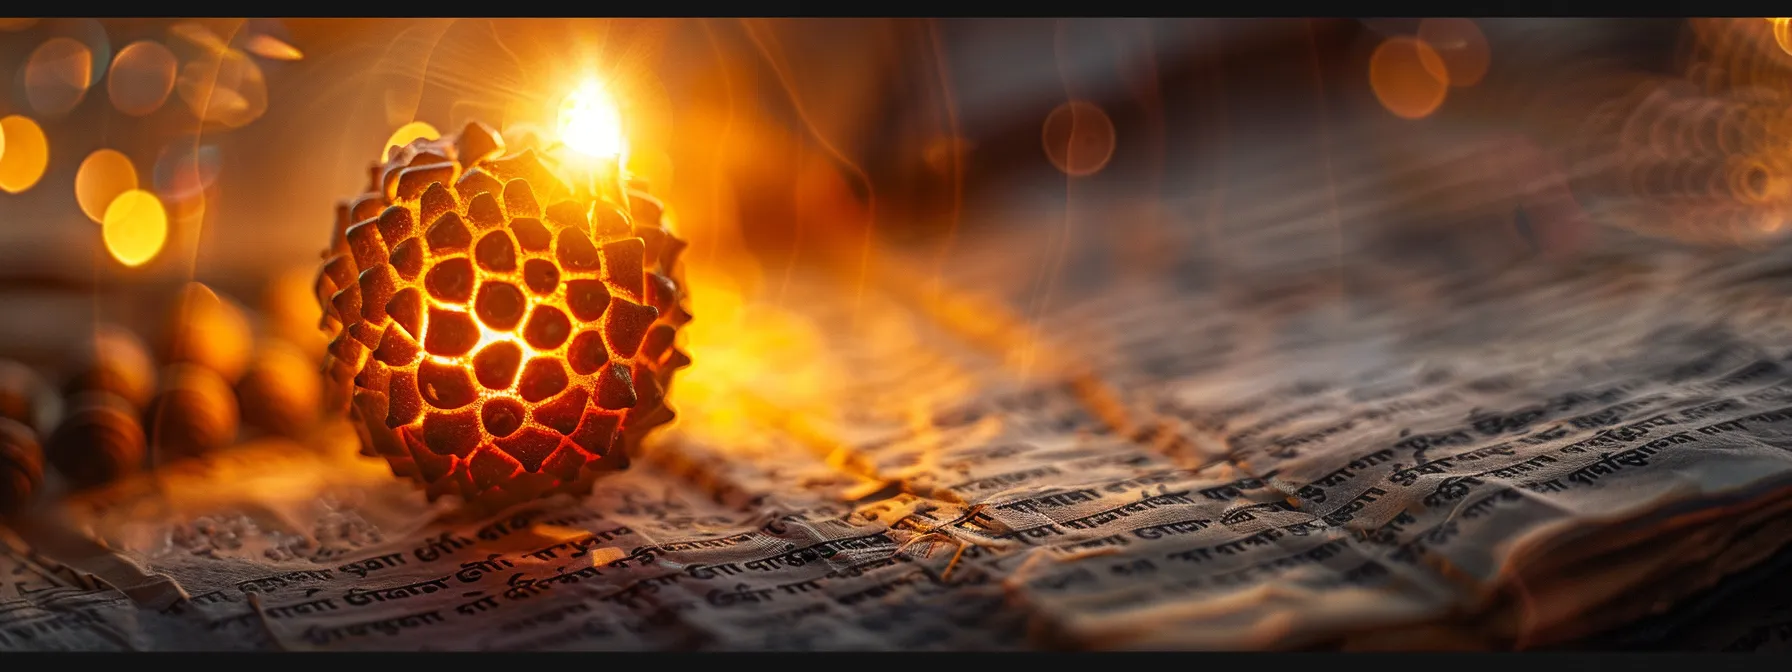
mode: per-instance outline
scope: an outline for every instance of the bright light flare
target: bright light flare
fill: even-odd
[[[568,147],[582,154],[599,158],[619,157],[627,150],[619,110],[609,93],[596,81],[587,81],[565,97],[561,105],[558,122],[560,140]]]

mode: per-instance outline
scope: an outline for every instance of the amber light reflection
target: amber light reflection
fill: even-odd
[[[620,114],[608,91],[596,80],[588,80],[566,96],[562,103],[558,119],[558,129],[561,141],[568,147],[587,156],[603,159],[622,158],[627,148]]]
[[[827,357],[821,336],[812,323],[795,312],[758,299],[765,273],[745,255],[702,263],[686,262],[685,275],[694,321],[679,329],[694,362],[675,379],[673,402],[683,420],[681,430],[702,436],[724,450],[749,444],[730,440],[762,434],[768,403],[783,411],[811,417],[832,417],[833,408],[828,402],[829,381],[838,379],[841,367]],[[555,126],[560,145],[572,152],[549,152],[561,161],[562,179],[577,185],[593,168],[623,164],[635,169],[638,156],[653,156],[652,152],[635,152],[615,92],[596,79],[584,79],[560,103]],[[678,231],[678,203],[668,203],[664,217],[667,228]],[[737,231],[738,221],[707,222],[707,229]],[[726,217],[735,208],[707,208],[704,215]],[[649,186],[663,196],[663,185],[650,181]],[[728,198],[726,185],[718,197]]]

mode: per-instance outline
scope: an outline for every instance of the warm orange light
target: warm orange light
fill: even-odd
[[[104,217],[110,205],[119,194],[138,188],[138,177],[130,160],[120,152],[110,149],[100,149],[89,155],[80,165],[77,171],[74,188],[77,203],[84,214],[97,223],[104,223]]]
[[[383,160],[389,160],[397,150],[419,139],[430,140],[437,140],[440,136],[439,131],[427,122],[413,121],[402,126],[395,130],[385,143],[385,151]]]
[[[1430,45],[1412,37],[1394,37],[1381,43],[1370,58],[1370,81],[1374,94],[1389,112],[1406,119],[1421,119],[1430,115],[1444,102],[1449,84],[1449,74],[1444,61]]]
[[[273,60],[295,61],[303,59],[303,54],[295,47],[269,35],[257,34],[251,38],[244,49],[250,53]]]
[[[1792,54],[1792,19],[1784,18],[1768,18],[1767,21],[1771,22],[1774,37],[1777,45],[1787,54]]]
[[[568,147],[582,154],[599,158],[619,157],[627,150],[620,114],[614,100],[602,85],[593,80],[586,82],[565,97],[561,105],[558,122],[560,140]]]
[[[30,118],[19,115],[13,115],[0,119],[0,135],[4,136],[4,154],[0,154],[0,190],[10,193],[20,193],[34,186],[44,174],[48,160],[48,141],[40,126]]]
[[[132,267],[140,266],[154,258],[165,245],[167,234],[167,215],[159,199],[147,191],[132,189],[116,197],[105,210],[103,225],[103,239],[108,252],[122,264]]]
[[[597,474],[626,466],[628,451],[650,430],[672,420],[663,398],[673,372],[690,362],[673,341],[689,318],[675,261],[684,244],[663,227],[663,204],[645,193],[630,192],[623,202],[570,189],[532,147],[512,146],[483,124],[474,123],[455,134],[400,146],[375,171],[367,195],[338,209],[337,235],[316,287],[332,335],[326,367],[336,407],[350,406],[365,428],[366,452],[387,458],[395,473],[422,482],[432,497],[449,493],[488,504],[586,488]]]

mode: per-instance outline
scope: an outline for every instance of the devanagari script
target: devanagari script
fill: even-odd
[[[1657,614],[1773,557],[1792,535],[1792,338],[1783,297],[1792,255],[1692,250],[1626,238],[1583,258],[1550,264],[1491,264],[1444,278],[1401,267],[1262,269],[1277,291],[1247,280],[1220,288],[1187,270],[1100,283],[1055,282],[1048,302],[1001,278],[1034,278],[1065,241],[997,235],[958,253],[990,262],[941,271],[941,281],[854,282],[797,274],[773,296],[749,297],[732,316],[743,340],[767,339],[758,368],[742,364],[731,389],[711,379],[680,402],[681,419],[627,472],[604,479],[591,497],[548,499],[480,518],[434,502],[355,451],[349,429],[322,429],[315,447],[268,439],[55,507],[0,531],[0,650],[1249,649],[1370,648],[1529,648],[1566,645]],[[1697,633],[1714,648],[1785,646],[1783,601],[1738,631]],[[796,335],[760,327],[792,318],[814,328]]]

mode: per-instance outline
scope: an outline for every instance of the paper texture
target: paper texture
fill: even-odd
[[[797,274],[777,299],[747,309],[788,312],[813,328],[806,349],[741,382],[727,409],[694,397],[647,457],[583,501],[549,500],[469,521],[357,456],[342,427],[321,433],[315,447],[268,441],[50,510],[13,526],[0,557],[0,650],[1084,649],[1502,648],[1562,645],[1657,613],[1775,554],[1792,536],[1783,512],[1792,505],[1792,335],[1777,325],[1785,255],[1688,253],[1637,240],[1575,264],[1471,271],[1448,281],[1359,269],[1347,301],[1334,292],[1337,270],[1266,269],[1280,290],[1195,290],[1184,275],[1090,286],[1059,283],[1045,301],[966,269],[932,295],[895,280],[862,285]],[[1787,641],[1771,607],[1768,620],[1709,642]],[[1045,266],[1050,253],[1002,239],[991,245]]]

